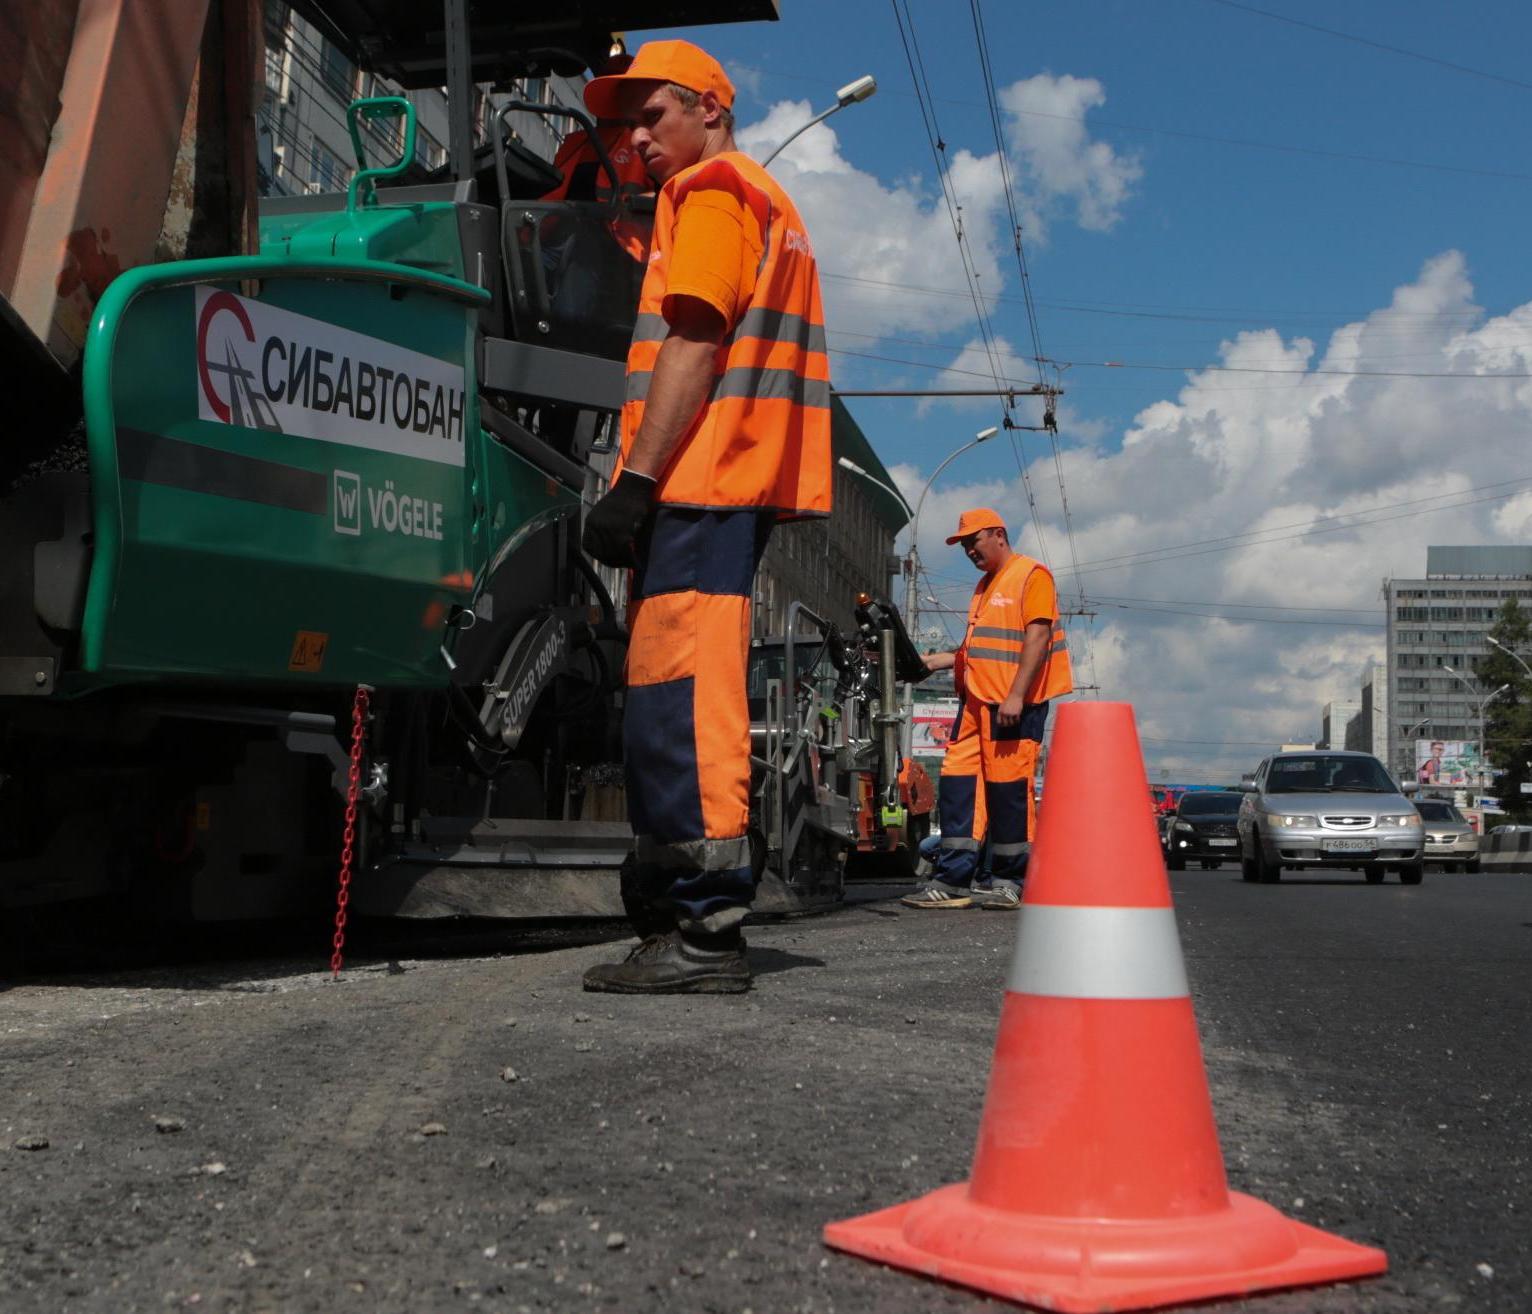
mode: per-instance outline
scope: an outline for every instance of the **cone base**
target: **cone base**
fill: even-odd
[[[1230,1192],[1228,1209],[1188,1218],[1131,1222],[1018,1214],[975,1203],[965,1182],[894,1207],[826,1226],[823,1240],[832,1247],[865,1258],[1041,1308],[1079,1314],[1137,1309],[1376,1275],[1387,1270],[1386,1254],[1297,1222],[1252,1197]]]

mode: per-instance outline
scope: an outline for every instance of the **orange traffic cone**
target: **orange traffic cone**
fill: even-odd
[[[1130,705],[1074,702],[1059,709],[1047,791],[1030,869],[971,1178],[907,1203],[825,1227],[826,1243],[857,1255],[1053,1311],[1127,1310],[1377,1274],[1387,1269],[1386,1255],[1289,1219],[1267,1204],[1228,1190],[1173,913]]]

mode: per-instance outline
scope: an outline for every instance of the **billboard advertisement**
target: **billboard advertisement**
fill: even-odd
[[[944,756],[949,737],[960,706],[959,700],[954,696],[915,703],[913,709],[911,729],[911,755],[917,758],[930,757],[940,758]]]
[[[1474,741],[1451,741],[1436,739],[1415,739],[1415,780],[1422,786],[1468,787],[1480,783],[1483,765],[1479,761],[1478,746]]]

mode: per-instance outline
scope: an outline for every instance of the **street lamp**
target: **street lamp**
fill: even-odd
[[[1492,636],[1486,633],[1485,640],[1492,646],[1514,659],[1531,678],[1532,676],[1532,667],[1518,654]]]
[[[906,621],[911,629],[915,629],[918,598],[916,584],[918,564],[918,523],[921,510],[926,496],[939,474],[957,457],[995,436],[999,431],[998,427],[990,426],[978,432],[973,440],[957,448],[941,461],[926,482],[917,501],[910,525],[910,541],[905,563],[907,578],[906,601]]]
[[[836,461],[839,466],[877,486],[888,492],[898,500],[907,515],[912,514],[910,506],[900,490],[886,482],[875,477],[862,466],[846,457],[842,456]]]
[[[1483,789],[1483,776],[1485,709],[1488,703],[1512,687],[1507,682],[1478,701],[1477,723],[1478,735],[1476,742],[1476,788]],[[1446,663],[1441,663],[1441,669],[1465,685],[1473,693],[1477,693],[1477,685]]]
[[[836,103],[812,118],[775,147],[762,163],[762,167],[766,167],[794,140],[801,134],[840,110],[852,104],[867,100],[877,91],[876,79],[871,75],[863,75],[838,90]]]
[[[1414,769],[1409,762],[1408,742],[1416,731],[1424,729],[1433,723],[1431,718],[1426,717],[1404,728],[1400,749],[1403,766],[1401,773],[1401,781],[1406,772],[1412,772]]]

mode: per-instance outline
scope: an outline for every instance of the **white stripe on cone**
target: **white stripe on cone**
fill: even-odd
[[[1189,991],[1173,909],[1169,907],[1084,907],[1022,904],[1019,915],[1021,922],[1006,989],[1014,993],[1064,998],[1136,1000],[1187,997]]]

